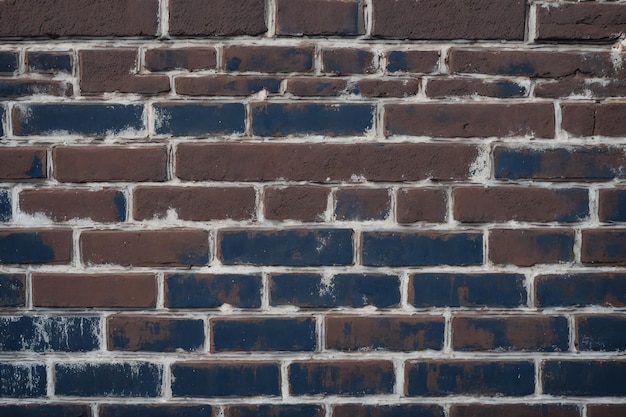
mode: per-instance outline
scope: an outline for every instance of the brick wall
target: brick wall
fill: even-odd
[[[177,417],[612,417],[626,415],[626,109],[626,68],[621,38],[626,32],[626,3],[621,1],[417,0],[0,0],[0,416]]]

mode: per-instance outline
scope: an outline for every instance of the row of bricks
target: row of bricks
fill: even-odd
[[[612,360],[565,360],[547,359],[537,365],[533,360],[407,360],[404,364],[404,385],[397,385],[399,374],[391,360],[319,360],[293,361],[282,371],[279,361],[181,361],[167,365],[171,371],[171,392],[173,397],[201,397],[312,396],[333,395],[347,396],[390,395],[396,393],[407,397],[422,396],[438,397],[449,395],[526,397],[534,394],[538,388],[542,394],[557,396],[605,397],[626,395],[626,361]],[[0,397],[42,398],[46,396],[48,378],[54,385],[54,395],[61,397],[161,397],[164,392],[163,384],[164,364],[136,361],[119,363],[105,362],[53,363],[52,375],[48,376],[45,365],[36,363],[22,364],[0,363],[0,372],[3,382],[0,386]],[[284,372],[290,384],[288,389],[281,389],[281,379]],[[535,385],[535,372],[539,372],[540,384]]]
[[[64,273],[36,272],[31,274],[28,288],[25,274],[0,274],[0,307],[28,307],[25,300],[30,299],[34,308],[154,309],[158,307],[158,287],[163,288],[163,307],[170,309],[215,309],[227,306],[237,309],[263,309],[263,294],[267,294],[269,307],[291,306],[304,309],[359,308],[370,306],[382,309],[400,308],[404,303],[413,308],[522,308],[526,307],[551,308],[566,308],[586,306],[609,307],[626,307],[626,273],[586,272],[537,275],[532,282],[533,294],[528,294],[525,275],[509,273],[413,273],[409,275],[406,293],[407,300],[403,300],[401,277],[397,275],[342,273],[327,277],[314,273],[270,273],[265,287],[261,274],[248,274],[165,273],[162,283],[154,273]]]

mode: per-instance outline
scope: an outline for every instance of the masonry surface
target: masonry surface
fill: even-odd
[[[0,416],[121,417],[141,416],[178,417],[613,417],[626,415],[626,23],[625,1],[437,0],[0,0]]]

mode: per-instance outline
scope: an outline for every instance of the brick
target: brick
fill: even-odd
[[[211,405],[196,405],[172,403],[166,404],[100,404],[98,408],[99,412],[99,417],[134,417],[143,416],[166,417],[204,417],[212,415],[212,409]]]
[[[14,107],[12,117],[14,134],[18,136],[30,136],[34,135],[45,136],[75,135],[88,136],[108,136],[112,135],[135,136],[144,129],[143,113],[144,109],[143,105],[131,104],[91,103],[68,103],[38,104],[21,104]]]
[[[309,103],[251,103],[252,119],[252,130],[255,135],[262,136],[281,136],[311,134],[315,135],[342,136],[365,135],[373,128],[374,106],[367,104],[331,104]]]
[[[333,406],[333,417],[398,417],[409,416],[432,417],[444,417],[444,412],[441,406],[437,405],[419,404],[376,405],[360,404],[342,404]]]
[[[626,413],[626,404],[587,404],[587,417],[610,417]]]
[[[478,156],[478,149],[473,145],[440,143],[354,144],[300,144],[278,143],[243,143],[225,144],[216,144],[182,144],[177,147],[176,174],[181,179],[194,181],[205,180],[230,181],[271,181],[275,180],[320,182],[324,183],[361,180],[393,182],[402,181],[468,179],[471,165]],[[445,161],[439,157],[443,154],[447,155]],[[246,165],[239,162],[247,161]],[[280,165],[274,162],[282,161]]]
[[[44,416],[67,417],[92,417],[92,413],[91,406],[87,404],[23,404],[19,405],[0,405],[0,414],[3,415],[17,417],[40,417]]]
[[[275,77],[249,76],[233,75],[210,75],[201,77],[177,77],[175,82],[177,94],[193,96],[247,96],[258,93],[264,90],[268,93],[273,94],[279,93],[281,84],[281,78]]]
[[[107,342],[108,350],[115,351],[129,351],[133,352],[140,351],[164,352],[195,351],[202,350],[205,338],[204,331],[204,320],[199,320],[147,315],[115,315],[107,317]]]
[[[606,40],[617,39],[626,29],[626,7],[622,4],[601,3],[593,2],[579,4],[569,3],[554,5],[554,7],[542,7],[537,9],[537,19],[536,40],[563,40],[567,41]]]
[[[32,278],[33,303],[35,307],[91,308],[156,308],[156,281],[153,273],[120,273],[98,274],[35,273]]]
[[[61,0],[42,8],[39,0],[27,0],[16,3],[12,2],[0,5],[0,37],[46,37],[54,39],[61,37],[112,37],[131,36],[152,37],[157,34],[158,26],[158,0],[115,0],[104,2],[94,2],[90,0]],[[32,10],[38,10],[37,14],[33,15]]]
[[[624,117],[624,113],[626,110],[626,106],[622,103],[604,103],[596,107],[594,130],[594,134],[598,135],[614,137],[622,137],[626,134],[626,130],[623,126],[626,121],[626,117]]]
[[[473,40],[524,40],[526,2],[519,0],[509,0],[496,4],[487,0],[466,0],[461,2],[453,0],[447,0],[429,4],[418,3],[411,0],[405,0],[395,1],[392,6],[387,0],[374,0],[372,5],[373,9],[373,19],[372,36],[382,38],[428,40],[466,39]]]
[[[626,264],[626,230],[616,229],[617,230],[605,229],[598,230],[582,230],[582,237],[581,261],[586,264],[593,264],[622,265]]]
[[[5,122],[4,121],[5,117],[5,113],[4,106],[0,106],[0,138],[4,136],[5,135],[3,126]]]
[[[377,70],[376,56],[370,50],[347,48],[335,48],[333,49],[322,49],[321,55],[322,63],[322,72],[338,75],[357,74],[374,74]]]
[[[327,208],[328,196],[330,192],[330,188],[315,186],[294,186],[292,187],[267,187],[264,191],[264,215],[266,219],[275,220],[297,220],[305,222],[317,222],[324,221]]]
[[[214,360],[210,362],[177,362],[172,365],[172,393],[174,397],[238,397],[261,396],[280,396],[280,378],[279,364],[274,362],[252,362],[244,361],[230,362]]]
[[[572,136],[592,136],[594,132],[596,112],[596,108],[594,105],[586,103],[563,103],[561,106],[562,119],[561,128],[567,132]]]
[[[264,33],[267,29],[265,22],[265,2],[256,0],[201,0],[169,0],[169,34],[175,36],[218,36],[259,35]]]
[[[80,245],[82,257],[84,262],[91,265],[104,264],[115,264],[125,266],[144,266],[161,267],[206,265],[209,259],[208,232],[196,229],[162,229],[158,230],[139,230],[135,231],[123,230],[106,230],[84,231],[80,237]]]
[[[475,223],[515,221],[536,222],[575,222],[584,220],[589,217],[589,199],[588,190],[579,188],[554,189],[530,187],[504,187],[472,187],[454,188],[452,194],[454,203],[453,210],[455,219],[464,222]]]
[[[9,352],[29,351],[34,352],[86,352],[98,350],[100,346],[100,318],[96,317],[61,316],[43,316],[3,316],[0,320],[0,333],[4,335],[0,345],[0,351]]]
[[[69,264],[72,258],[72,231],[68,229],[4,229],[0,231],[0,264]]]
[[[522,396],[534,394],[534,366],[532,362],[522,361],[504,361],[452,360],[441,361],[433,360],[411,360],[406,363],[406,374],[405,391],[408,396],[438,396],[459,394],[464,395],[497,396]]]
[[[620,396],[626,395],[626,362],[617,360],[546,360],[543,364],[543,391],[547,395],[597,397]]]
[[[626,307],[626,274],[614,273],[572,273],[568,274],[547,274],[537,276],[535,280],[536,304],[542,307],[559,307],[596,305],[608,307]]]
[[[584,315],[576,317],[576,333],[577,337],[576,344],[577,349],[581,351],[622,351],[626,350],[626,317],[618,315]]]
[[[25,79],[2,79],[0,82],[0,96],[7,98],[12,98],[36,95],[47,95],[64,97],[73,95],[73,89],[72,84],[64,81],[31,80]]]
[[[305,417],[325,417],[325,410],[322,405],[310,404],[269,404],[267,405],[233,405],[224,407],[224,417],[290,417],[294,416]]]
[[[425,231],[421,232],[364,232],[362,239],[362,261],[364,265],[373,266],[417,266],[440,265],[480,265],[483,261],[482,234],[470,232],[462,233],[439,231]]]
[[[498,98],[510,98],[527,97],[530,89],[523,83],[502,79],[496,81],[472,78],[451,77],[449,78],[429,78],[425,88],[425,92],[428,97],[435,98],[443,98],[465,96],[482,96]]]
[[[447,217],[447,195],[445,191],[441,189],[427,188],[406,188],[397,190],[396,201],[396,218],[399,223],[405,224],[419,222],[445,222]]]
[[[54,171],[53,175],[59,182],[88,182],[131,181],[135,182],[148,181],[164,181],[167,177],[167,150],[164,146],[135,148],[119,146],[101,146],[56,146],[53,150]]]
[[[12,214],[12,210],[11,199],[8,191],[0,191],[0,222],[7,222],[11,220]]]
[[[408,303],[418,308],[437,307],[497,307],[508,308],[525,306],[527,297],[524,276],[519,274],[492,273],[474,274],[452,273],[421,273],[410,275],[408,298]]]
[[[237,220],[253,219],[255,215],[256,199],[255,189],[249,187],[136,187],[134,193],[134,218],[140,220],[147,220],[167,217],[169,210],[175,210],[177,218],[184,220],[199,221],[222,220],[230,219]]]
[[[286,89],[286,93],[292,94],[296,96],[311,97],[320,96],[318,97],[339,96],[347,92],[348,86],[348,80],[344,78],[318,77],[296,77],[287,79]]]
[[[316,347],[316,319],[309,317],[300,317],[298,318],[251,318],[229,319],[218,318],[210,320],[212,347],[212,352],[234,352],[241,351],[246,352],[269,351],[314,351]]]
[[[534,93],[536,97],[549,98],[566,98],[570,97],[575,98],[587,97],[592,98],[598,98],[621,97],[626,95],[626,82],[623,80],[604,80],[587,79],[579,76],[550,81],[546,81],[535,84]],[[565,107],[564,103],[561,108]]]
[[[155,133],[159,135],[184,136],[202,136],[216,134],[242,134],[245,130],[245,106],[240,103],[200,103],[158,103],[153,105],[156,116],[155,122]]]
[[[560,181],[606,181],[618,178],[625,178],[626,174],[623,169],[626,165],[626,156],[621,148],[601,146],[578,146],[555,148],[510,148],[497,146],[493,151],[495,178],[513,180],[526,179]]]
[[[313,71],[313,67],[314,47],[309,45],[303,46],[284,46],[232,45],[224,48],[223,64],[225,71],[281,73],[304,72],[309,72]]]
[[[372,220],[384,220],[390,215],[390,200],[389,191],[385,189],[355,188],[346,188],[335,191],[335,208],[334,215],[337,220],[351,220],[355,221]]]
[[[315,229],[311,230],[301,229],[273,230],[260,229],[262,230],[223,230],[218,233],[219,256],[224,265],[261,265],[308,266],[337,265],[351,265],[353,261],[352,230],[346,229]]]
[[[567,318],[563,317],[533,316],[507,316],[494,317],[456,316],[452,318],[452,349],[462,351],[519,351],[552,352],[567,351],[569,347],[569,328]]]
[[[15,73],[18,69],[18,56],[19,56],[17,52],[1,51],[0,54],[0,74],[5,75],[11,75]]]
[[[15,180],[38,179],[47,178],[47,149],[43,147],[0,147],[0,159],[2,162],[0,165],[0,179],[5,180]]]
[[[55,383],[55,394],[59,396],[86,397],[157,397],[161,395],[162,376],[163,370],[161,365],[145,362],[132,362],[118,363],[109,361],[103,362],[58,363],[54,365]]]
[[[577,405],[567,404],[454,404],[450,410],[450,417],[499,417],[501,416],[514,417],[580,417],[580,412]]]
[[[46,369],[45,365],[36,363],[28,364],[20,364],[0,362],[0,397],[17,398],[29,398],[46,397],[47,383]]]
[[[303,308],[364,307],[370,305],[380,308],[386,308],[400,306],[400,280],[398,276],[377,274],[337,274],[329,280],[317,274],[274,274],[269,277],[270,305],[274,306],[287,305],[292,305]]]
[[[63,189],[59,188],[49,189],[40,188],[23,190],[19,195],[19,207],[22,212],[32,214],[41,213],[56,222],[66,221],[76,219],[90,219],[97,222],[124,222],[126,218],[126,199],[123,192],[111,189],[94,190],[78,189]]]
[[[149,71],[154,72],[166,71],[178,69],[185,69],[190,71],[215,69],[217,64],[216,51],[214,47],[189,47],[185,48],[157,48],[145,50],[145,66]]]
[[[599,190],[599,209],[598,207],[600,221],[605,222],[626,222],[626,189],[616,189],[612,188],[610,189],[603,189]]]
[[[24,307],[26,298],[25,289],[26,276],[22,274],[8,274],[4,273],[0,275],[0,307]]]
[[[382,394],[392,394],[395,380],[393,363],[389,361],[375,360],[363,360],[361,361],[317,361],[295,362],[289,365],[289,386],[291,395],[343,395],[358,396]]]
[[[82,94],[97,94],[110,92],[152,94],[159,94],[170,90],[169,77],[162,75],[137,75],[138,49],[115,48],[115,49],[80,50],[78,54],[80,66],[80,85]]]
[[[511,104],[489,103],[422,103],[418,104],[385,104],[385,135],[403,135],[441,137],[492,137],[531,136],[541,138],[554,138],[554,109],[552,103],[531,103]]]
[[[489,235],[489,260],[496,264],[510,264],[525,267],[541,264],[556,264],[574,261],[574,231],[570,229],[561,229],[551,228],[549,229],[491,229]]]
[[[276,34],[281,35],[308,35],[317,36],[321,35],[352,36],[365,34],[363,3],[361,0],[351,0],[347,1],[337,0],[278,0],[276,7]],[[303,10],[308,11],[303,14]]]
[[[391,73],[401,72],[416,73],[424,73],[426,74],[438,72],[439,68],[439,63],[440,51],[436,50],[428,50],[406,51],[398,50],[400,51],[390,51],[386,56],[387,65],[386,70]]]
[[[412,78],[391,78],[387,79],[373,78],[363,78],[357,82],[357,93],[364,97],[386,98],[393,97],[401,98],[416,95],[420,85],[420,80]]]
[[[222,275],[182,273],[165,276],[165,305],[170,308],[217,308],[225,304],[238,308],[259,308],[261,304],[261,277],[256,275]]]
[[[34,73],[47,73],[49,74],[64,73],[72,74],[73,60],[70,52],[48,52],[26,51],[25,60],[25,65],[29,72]]]
[[[331,349],[343,351],[355,351],[384,350],[397,351],[442,350],[444,341],[444,318],[435,316],[385,316],[369,317],[347,316],[326,316],[326,349]]]

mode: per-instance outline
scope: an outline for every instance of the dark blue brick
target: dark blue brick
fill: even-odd
[[[30,72],[35,72],[52,73],[61,72],[72,73],[72,56],[66,53],[50,52],[27,52],[27,65]]]
[[[155,130],[157,134],[179,136],[198,136],[214,134],[230,134],[243,133],[245,129],[245,109],[242,103],[221,103],[219,104],[156,104],[154,108],[156,113]]]
[[[166,404],[144,404],[140,405],[128,404],[103,404],[99,406],[99,417],[212,417],[212,407],[209,405]]]
[[[59,132],[67,132],[68,134],[101,136],[118,134],[126,130],[140,130],[144,129],[143,115],[144,109],[143,105],[106,104],[102,103],[78,104],[60,104],[33,104],[16,107],[14,111],[13,124],[14,133],[19,136],[38,135],[47,135]]]
[[[0,221],[5,222],[10,221],[12,217],[12,212],[10,196],[8,191],[0,191]]]
[[[4,316],[0,318],[0,334],[4,335],[0,341],[0,351],[33,351],[37,352],[58,351],[70,352],[91,351],[99,349],[100,327],[100,318],[96,317],[37,316],[33,317],[27,316],[20,317]]]
[[[280,382],[279,367],[278,363],[258,362],[214,362],[199,362],[177,363],[172,366],[172,392],[174,396],[179,397],[183,396],[190,397],[227,397],[258,396],[262,395],[275,396],[280,395]]]
[[[387,58],[387,71],[392,72],[396,72],[401,71],[405,72],[409,71],[409,68],[407,60],[407,53],[404,51],[392,51]]]
[[[254,134],[260,136],[285,136],[295,134],[311,134],[333,136],[362,135],[368,130],[372,128],[374,108],[370,105],[364,104],[330,104],[308,103],[261,103],[252,105],[252,129]]]
[[[607,222],[626,222],[626,189],[613,189],[600,190],[599,213],[600,221]]]
[[[0,307],[20,307],[25,306],[25,276],[17,274],[0,274]]]
[[[204,344],[205,337],[204,328],[204,321],[199,319],[189,319],[152,316],[118,315],[109,317],[107,321],[108,333],[108,350],[140,351],[173,352],[182,350],[187,351],[194,351],[201,350]]]
[[[442,407],[438,405],[418,404],[382,405],[356,404],[343,404],[333,406],[333,417],[366,417],[364,416],[376,417],[444,417],[444,412]]]
[[[546,275],[541,275],[536,278],[535,286],[537,305],[543,307],[576,306],[597,305],[617,307],[626,307],[626,274],[614,273],[582,273],[580,274]]]
[[[483,261],[483,244],[482,233],[458,233],[436,232],[411,233],[397,232],[365,232],[363,236],[363,264],[373,266],[417,266],[440,265],[480,265]]]
[[[626,362],[616,360],[549,361],[544,362],[543,369],[543,390],[545,394],[564,396],[626,396]]]
[[[444,362],[432,361],[410,361],[406,366],[406,389],[409,396],[473,395],[490,396],[500,395],[517,396],[529,395],[534,393],[534,367],[532,362],[518,362],[510,361],[490,362],[468,361],[448,361]]]
[[[0,363],[0,397],[27,398],[42,397],[46,395],[47,386],[46,369],[44,365],[34,364],[22,364]]]
[[[626,317],[622,316],[591,315],[577,318],[577,346],[580,351],[622,351],[626,350]]]
[[[240,405],[226,406],[224,414],[225,417],[309,417],[325,417],[325,411],[324,406],[312,404],[273,404],[271,405]]]
[[[14,52],[0,52],[0,74],[11,74],[15,72],[18,67],[18,54]]]
[[[10,417],[92,417],[91,406],[87,404],[23,404],[19,405],[6,405],[0,406],[0,415]]]
[[[44,231],[40,232],[31,232],[7,231],[0,234],[0,263],[9,264],[16,263],[18,264],[54,262],[58,257],[53,246],[46,244],[54,237]],[[67,237],[68,250],[71,243],[69,234]]]
[[[259,308],[261,304],[261,291],[262,281],[260,276],[250,275],[218,275],[196,274],[174,274],[166,277],[165,305],[170,308],[216,308],[226,304],[240,308]]]
[[[330,280],[324,280],[320,274],[282,274],[270,276],[270,302],[272,306],[291,305],[307,308],[360,307],[372,305],[378,308],[385,308],[398,306],[400,302],[400,281],[399,277],[392,275],[362,274],[340,274],[335,276]]]
[[[0,79],[0,97],[10,98],[35,95],[70,96],[73,90],[72,85],[66,82],[43,80],[3,79],[5,80]]]
[[[347,229],[316,229],[312,230],[300,229],[290,230],[238,230],[221,232],[219,236],[220,254],[223,263],[227,265],[273,265],[296,266],[347,265],[352,264],[353,253],[352,246],[352,231]]]
[[[524,276],[516,274],[467,274],[445,273],[426,273],[411,275],[409,287],[409,303],[419,308],[432,307],[481,307],[485,306],[496,307],[516,307],[526,305],[527,296]]]
[[[527,89],[522,85],[515,82],[509,81],[500,81],[495,83],[496,91],[496,96],[501,98],[514,97],[524,97],[527,93]]]
[[[258,318],[256,319],[215,319],[211,321],[213,348],[215,352],[232,351],[313,351],[316,347],[316,328],[315,319],[311,318]]]
[[[322,51],[322,61],[323,71],[340,75],[351,74],[365,74],[375,72],[374,55],[370,50],[362,50],[343,48],[337,48]]]
[[[116,363],[107,362],[95,363],[75,362],[77,363],[63,363],[55,365],[55,394],[62,396],[95,397],[156,397],[161,395],[162,375],[162,369],[160,365],[144,362]]]

